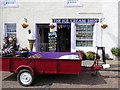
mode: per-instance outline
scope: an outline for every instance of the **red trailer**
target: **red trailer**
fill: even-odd
[[[2,57],[2,59],[0,59],[0,62],[2,62],[2,68],[0,68],[1,71],[11,71],[9,72],[17,74],[17,79],[20,84],[24,86],[27,86],[32,84],[34,80],[34,75],[37,74],[80,74],[84,71],[97,71],[103,69],[101,68],[103,67],[98,65],[98,60],[95,60],[92,66],[88,68],[83,68],[82,64],[82,60],[81,55],[78,54],[80,53],[70,53],[54,52],[29,52],[29,54],[34,55],[34,54],[38,54],[42,56],[41,58],[29,58],[13,57]],[[68,59],[63,56],[71,56],[73,57],[69,59]],[[79,55],[79,60],[78,57],[76,58],[75,57]],[[74,58],[73,56],[75,56]],[[62,57],[64,58],[61,58]]]

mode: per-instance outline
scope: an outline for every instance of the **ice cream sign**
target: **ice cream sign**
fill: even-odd
[[[53,23],[98,23],[99,21],[99,19],[97,18],[94,18],[90,19],[52,19],[53,21]]]

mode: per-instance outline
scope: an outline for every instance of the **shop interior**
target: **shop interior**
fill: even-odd
[[[37,37],[36,42],[36,51],[45,52],[70,52],[71,44],[71,25],[69,24],[58,24],[57,27],[57,31],[53,32],[50,32],[49,24],[37,24],[36,35],[36,39]]]
[[[58,24],[57,27],[58,25],[57,30],[57,43],[58,47],[57,45],[58,50],[56,51],[61,52],[70,52],[71,44],[71,25],[69,24]]]

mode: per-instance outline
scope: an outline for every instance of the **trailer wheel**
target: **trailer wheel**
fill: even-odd
[[[31,71],[26,69],[21,70],[18,74],[17,77],[18,82],[23,86],[28,86],[32,84],[34,80],[34,75],[32,75]]]
[[[98,72],[99,71],[94,71],[90,74],[93,76],[97,76]]]

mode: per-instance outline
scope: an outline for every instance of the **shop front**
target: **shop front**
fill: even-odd
[[[97,38],[100,37],[100,33],[97,30],[97,25],[99,22],[99,18],[93,18],[71,19],[61,19],[57,18],[59,19],[52,19],[52,25],[54,25],[55,26],[51,28],[50,25],[50,23],[44,24],[36,24],[36,39],[37,37],[36,44],[36,51],[51,52],[74,52],[78,49],[87,49],[92,50],[96,45],[97,47],[97,42],[99,43],[100,41],[101,40],[97,41]],[[99,33],[98,35],[96,34]]]

